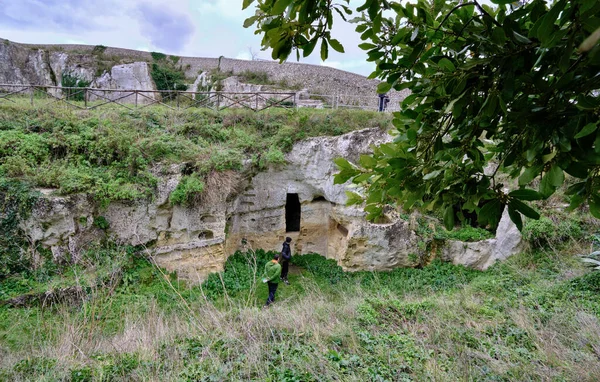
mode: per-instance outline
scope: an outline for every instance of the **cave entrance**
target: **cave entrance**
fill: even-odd
[[[298,194],[294,193],[290,195],[288,192],[286,200],[285,214],[286,220],[286,232],[300,232],[301,206],[299,200]]]

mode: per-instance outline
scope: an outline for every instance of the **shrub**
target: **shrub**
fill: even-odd
[[[271,165],[275,165],[282,164],[286,163],[285,156],[281,150],[274,146],[270,146],[267,152],[261,159],[259,165],[261,168],[265,168]]]
[[[188,89],[184,72],[180,69],[164,64],[153,63],[152,66],[151,75],[158,90],[173,90],[184,91]],[[176,98],[174,94],[166,93],[167,94],[162,94],[163,98],[168,100]]]
[[[100,56],[104,53],[107,48],[106,46],[102,45],[97,45],[93,48],[92,53],[93,55]]]
[[[150,53],[153,59],[153,60],[157,61],[161,61],[166,59],[167,55],[163,53],[157,52],[152,52]]]
[[[188,176],[183,176],[176,188],[171,193],[169,197],[170,202],[175,205],[188,205],[192,204],[201,193],[204,189],[204,183],[197,175],[193,174]]]
[[[61,82],[61,86],[65,88],[88,88],[91,82],[84,79],[82,79],[68,73],[63,72]],[[65,96],[67,100],[78,101],[85,101],[85,91],[81,90],[73,89],[63,89],[63,93],[67,92]]]
[[[202,285],[203,292],[210,298],[213,299],[226,293],[231,296],[234,296],[241,291],[250,289],[253,282],[261,277],[266,263],[272,259],[275,252],[271,251],[267,252],[260,249],[255,252],[248,252],[244,253],[239,251],[228,258],[224,266],[224,271],[220,273],[211,273]]]
[[[538,220],[528,220],[525,224],[523,230],[523,237],[535,248],[539,248],[556,247],[572,239],[579,239],[583,236],[584,232],[579,222],[571,218],[561,218],[556,222],[547,217],[542,217]]]

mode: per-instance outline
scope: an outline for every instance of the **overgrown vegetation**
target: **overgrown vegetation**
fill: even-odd
[[[184,70],[182,65],[177,65],[179,61],[179,56],[169,56],[171,60],[167,60],[168,56],[162,53],[154,52],[150,52],[153,59],[151,66],[151,76],[156,86],[156,90],[167,90],[186,91],[188,88]],[[167,100],[174,99],[176,95],[168,93],[163,93],[162,97]]]
[[[76,89],[77,88],[86,88],[90,86],[90,82],[80,78],[68,73],[62,73],[61,86],[64,88],[76,88],[74,89],[64,89],[61,91],[66,92],[65,96],[67,100],[76,101],[85,101],[85,91]]]
[[[388,116],[369,112],[339,110],[330,112],[300,110],[296,111],[275,110],[258,113],[241,110],[231,110],[218,113],[208,110],[192,110],[176,112],[149,109],[134,112],[116,109],[71,112],[63,110],[34,110],[16,105],[5,105],[0,108],[0,177],[29,182],[32,186],[56,189],[61,194],[88,193],[103,204],[116,200],[133,200],[152,197],[156,186],[155,168],[184,162],[200,183],[213,171],[241,171],[243,160],[249,159],[255,168],[282,163],[284,159],[283,153],[288,152],[296,141],[313,136],[342,134],[360,128],[375,127],[388,128],[390,122]]]
[[[26,252],[36,250],[35,246],[32,245],[24,234],[19,224],[25,219],[28,218],[39,194],[31,189],[29,185],[23,182],[16,180],[10,180],[0,176],[0,231],[3,233],[0,236],[0,280],[10,275],[25,271],[31,269],[35,264],[30,263],[35,259]]]
[[[335,262],[316,255],[294,256],[289,285],[280,285],[275,305],[267,310],[259,310],[266,297],[266,286],[259,281],[263,266],[273,254],[262,251],[235,254],[226,262],[224,273],[214,274],[201,284],[191,288],[149,263],[135,247],[99,246],[85,253],[81,264],[55,268],[43,279],[34,274],[17,274],[0,282],[1,299],[79,284],[83,291],[78,304],[56,303],[52,306],[23,308],[0,306],[0,378],[8,380],[62,380],[85,381],[124,380],[275,380],[280,381],[369,380],[594,380],[600,373],[597,359],[600,346],[600,272],[586,273],[577,259],[569,255],[538,250],[518,255],[484,273],[436,261],[422,269],[399,269],[389,272],[343,272]]]

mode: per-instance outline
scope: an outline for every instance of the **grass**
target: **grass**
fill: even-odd
[[[55,189],[61,194],[88,193],[104,204],[117,200],[135,200],[153,197],[157,182],[155,169],[175,163],[186,163],[187,175],[195,174],[197,180],[195,190],[201,190],[200,182],[206,183],[206,177],[213,172],[235,171],[240,173],[244,161],[249,161],[251,171],[284,162],[284,153],[291,150],[295,142],[313,136],[338,135],[357,129],[371,127],[390,128],[390,118],[376,113],[357,111],[342,111],[271,110],[258,113],[236,109],[216,113],[207,109],[191,109],[183,111],[168,111],[159,107],[133,111],[115,108],[80,111],[52,108],[35,110],[22,103],[0,105],[0,176],[27,182],[34,186]]]
[[[294,257],[289,286],[280,285],[275,305],[266,310],[260,309],[267,295],[266,286],[255,282],[270,254],[258,250],[255,255],[239,253],[230,258],[223,273],[193,287],[184,285],[134,254],[134,249],[98,247],[86,255],[87,265],[55,272],[45,283],[70,283],[96,279],[90,275],[113,275],[118,281],[102,276],[103,284],[86,284],[90,290],[79,306],[55,305],[47,308],[0,308],[0,380],[162,380],[369,381],[429,380],[448,381],[571,380],[594,381],[600,376],[600,272],[587,273],[574,256],[558,252],[538,250],[517,255],[483,273],[436,261],[423,269],[400,269],[384,273],[345,273],[333,262],[316,255]],[[32,275],[11,277],[12,287]],[[6,279],[0,286],[9,289]]]

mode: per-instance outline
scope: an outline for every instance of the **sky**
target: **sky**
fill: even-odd
[[[260,59],[270,59],[270,53],[260,50],[261,37],[254,34],[254,28],[243,29],[243,21],[254,13],[252,6],[242,12],[242,0],[0,0],[0,37],[16,42],[38,44],[78,44],[101,45],[149,51],[154,51],[183,56],[210,57],[226,56],[230,58],[251,59],[253,53]],[[358,48],[360,39],[353,26],[337,20],[332,35],[344,44],[346,53],[342,54],[330,50],[330,57],[324,64],[316,54],[300,62],[331,66],[339,69],[366,75],[370,74],[374,68],[374,64],[366,62],[366,54]],[[295,56],[288,59],[295,62]],[[351,4],[360,2],[353,0]]]

